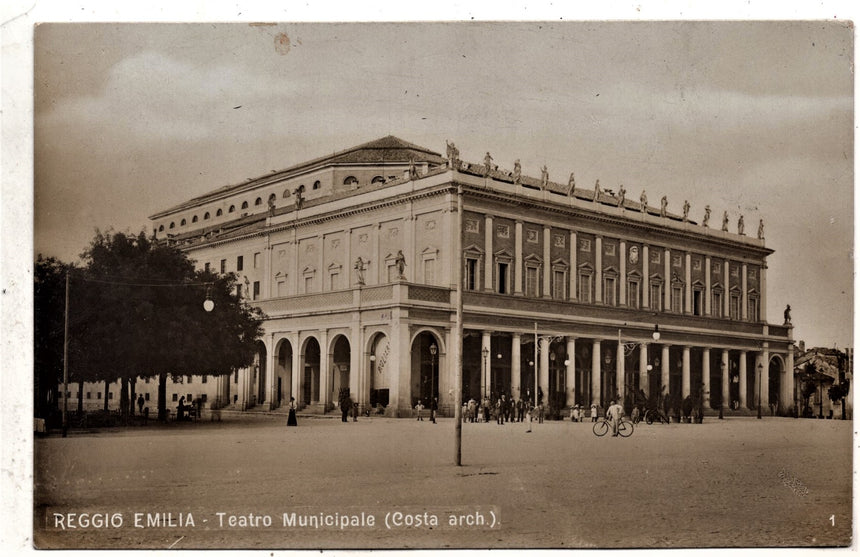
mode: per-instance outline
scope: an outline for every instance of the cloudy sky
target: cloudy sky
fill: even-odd
[[[685,198],[692,204],[691,217],[700,220],[705,205],[711,205],[717,227],[723,211],[729,211],[733,231],[741,213],[751,233],[764,218],[767,245],[776,251],[769,259],[767,312],[771,323],[781,323],[784,305],[792,304],[796,338],[813,345],[850,345],[853,334],[853,28],[836,22],[576,22],[351,24],[42,24],[35,32],[34,251],[75,261],[97,229],[151,230],[147,216],[210,190],[390,134],[444,153],[446,138],[455,141],[463,159],[480,162],[487,150],[504,169],[520,158],[525,173],[537,176],[545,163],[553,180],[565,183],[573,171],[580,187],[623,185],[635,200],[644,188],[653,201],[667,194],[670,209],[679,213]]]

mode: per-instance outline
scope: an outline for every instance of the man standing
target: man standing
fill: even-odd
[[[607,412],[607,418],[609,419],[612,430],[612,436],[618,436],[619,424],[624,412],[623,407],[614,400],[612,400]]]

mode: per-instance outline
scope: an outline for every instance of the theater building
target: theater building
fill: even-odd
[[[306,412],[332,411],[345,389],[364,407],[384,407],[387,415],[408,415],[416,402],[438,394],[442,414],[452,414],[456,388],[465,399],[504,395],[533,400],[538,390],[545,405],[558,408],[595,402],[605,408],[611,398],[642,390],[647,397],[663,393],[674,400],[704,395],[707,407],[736,413],[775,401],[782,413],[794,406],[792,329],[789,317],[780,325],[767,323],[767,248],[761,234],[744,235],[742,222],[736,230],[691,219],[687,202],[682,216],[668,212],[666,203],[648,207],[644,192],[639,202],[598,187],[584,189],[549,181],[546,171],[539,180],[497,167],[488,156],[481,164],[461,161],[453,144],[444,155],[390,136],[238,184],[223,187],[151,216],[157,238],[181,247],[198,266],[238,274],[240,294],[267,314],[255,364],[230,376],[209,380],[209,401],[242,409],[276,409],[293,395]],[[462,290],[462,339],[457,318],[458,285]],[[462,352],[462,381],[455,381]]]

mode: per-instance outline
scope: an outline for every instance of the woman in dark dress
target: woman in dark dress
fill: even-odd
[[[289,414],[288,419],[287,426],[297,426],[296,409],[296,405],[294,397],[291,397],[289,404]]]

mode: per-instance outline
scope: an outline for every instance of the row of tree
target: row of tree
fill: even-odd
[[[260,310],[245,303],[237,293],[235,275],[196,269],[185,253],[175,247],[148,237],[142,232],[136,235],[111,232],[98,232],[82,256],[82,265],[68,264],[51,257],[38,256],[35,267],[34,301],[35,329],[35,411],[37,417],[48,417],[60,411],[66,309],[65,302],[68,283],[68,364],[69,382],[78,384],[78,411],[82,412],[83,382],[103,381],[107,384],[121,380],[120,409],[126,415],[132,411],[135,378],[158,378],[158,416],[164,420],[166,405],[166,382],[170,376],[198,374],[226,375],[253,362],[264,316]],[[212,312],[205,311],[203,305],[206,298],[215,302]]]

